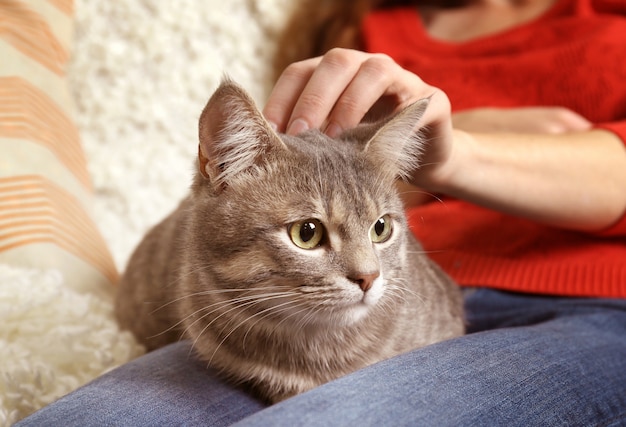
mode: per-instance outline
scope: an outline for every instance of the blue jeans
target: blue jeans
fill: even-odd
[[[200,425],[278,426],[312,425],[409,426],[611,426],[626,425],[626,300],[559,298],[530,296],[480,289],[466,295],[468,335],[426,347],[377,364],[268,408],[241,390],[222,381],[209,369],[190,355],[190,345],[185,342],[175,344],[144,356],[101,377],[27,418],[19,426],[45,425],[82,426]]]

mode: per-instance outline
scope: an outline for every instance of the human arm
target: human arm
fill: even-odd
[[[535,106],[533,107],[499,108],[489,107],[477,108],[453,113],[452,118],[454,128],[477,133],[524,133],[557,134],[590,130],[593,125],[586,118],[567,108],[555,106]]]
[[[589,231],[601,230],[618,221],[626,208],[626,151],[621,140],[608,131],[588,130],[556,134],[478,133],[454,129],[449,100],[444,92],[423,82],[415,75],[403,69],[385,56],[335,48],[325,56],[301,62],[289,67],[279,80],[264,110],[266,116],[279,130],[296,133],[307,128],[321,128],[331,135],[357,124],[371,107],[382,97],[392,100],[397,110],[423,97],[431,97],[431,102],[421,124],[426,131],[427,148],[422,159],[422,167],[416,171],[412,182],[427,191],[442,193],[505,212],[560,227]]]
[[[425,180],[423,185],[442,193],[469,201],[479,205],[554,226],[585,231],[598,231],[609,227],[621,218],[626,208],[626,151],[621,140],[613,133],[603,130],[591,130],[556,134],[470,133],[462,131],[455,131],[454,151],[435,179]]]
[[[501,139],[503,134],[560,134],[570,132],[577,132],[590,130],[593,126],[591,122],[575,112],[563,107],[553,107],[539,106],[535,107],[498,108],[490,107],[483,107],[452,113],[452,126],[458,130],[482,134],[487,133],[492,134],[497,133]],[[433,195],[410,184],[400,181],[397,185],[407,207],[416,206],[433,200]]]

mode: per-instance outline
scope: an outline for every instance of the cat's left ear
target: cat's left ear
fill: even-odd
[[[425,98],[414,103],[385,121],[381,122],[374,126],[375,132],[366,144],[364,149],[368,156],[372,158],[375,163],[381,165],[381,169],[385,174],[394,175],[390,178],[407,178],[411,172],[419,167],[419,162],[425,142],[420,132],[419,123],[429,103],[429,99]]]
[[[253,100],[246,91],[226,77],[209,100],[201,115],[199,122],[199,172],[212,183],[215,191],[219,192],[255,167],[261,165],[264,161],[263,157],[272,149],[278,147],[285,149],[285,146],[258,109]]]

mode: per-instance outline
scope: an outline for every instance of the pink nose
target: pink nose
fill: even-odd
[[[349,277],[350,280],[357,284],[361,288],[363,292],[367,292],[372,286],[375,279],[379,277],[379,272],[377,271],[373,273],[358,274],[353,277]]]

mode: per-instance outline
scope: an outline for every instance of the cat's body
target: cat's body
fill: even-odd
[[[419,143],[412,132],[425,106],[414,106],[382,125],[364,126],[332,140],[313,130],[294,138],[275,134],[242,90],[226,81],[207,104],[200,121],[200,167],[190,195],[177,210],[151,231],[133,254],[121,283],[115,308],[119,321],[151,349],[185,337],[191,339],[199,356],[231,379],[251,385],[265,400],[278,401],[383,359],[463,333],[462,304],[459,288],[426,256],[406,225],[401,201],[394,188],[394,179],[414,167]]]

